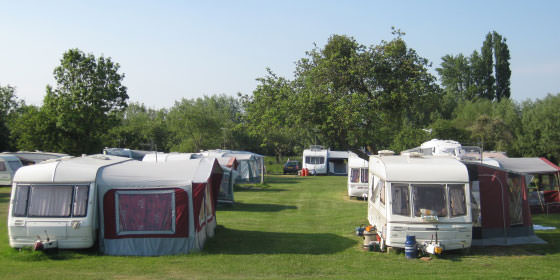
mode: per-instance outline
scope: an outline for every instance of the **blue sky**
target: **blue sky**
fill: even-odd
[[[404,38],[408,45],[432,63],[433,70],[440,65],[442,55],[462,53],[468,55],[481,46],[486,33],[495,30],[506,38],[510,50],[512,75],[511,80],[512,98],[518,101],[542,99],[549,93],[560,93],[560,1],[482,1],[290,1],[69,1],[0,1],[0,86],[11,85],[16,87],[16,95],[30,104],[41,104],[47,84],[54,85],[53,72],[65,51],[71,48],[78,48],[87,53],[109,57],[120,64],[131,101],[143,103],[152,108],[170,107],[181,98],[192,98],[215,94],[250,94],[257,84],[255,79],[265,75],[267,66],[277,74],[292,79],[295,62],[316,44],[321,47],[333,33],[353,36],[359,43],[370,46],[392,38],[390,26],[395,26],[406,33]]]

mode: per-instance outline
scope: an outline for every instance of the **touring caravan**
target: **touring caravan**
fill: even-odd
[[[315,175],[324,175],[328,174],[337,175],[347,175],[347,162],[350,154],[346,151],[332,151],[328,149],[325,149],[321,146],[317,145],[313,145],[308,149],[303,150],[303,156],[302,161],[303,163],[302,168],[309,170],[309,173]]]
[[[306,149],[303,151],[302,168],[309,170],[310,174],[327,174],[327,161],[328,151],[321,146],[311,146],[310,149]]]
[[[360,157],[356,154],[350,151],[348,161],[348,183],[347,181],[348,189],[348,197],[367,197],[368,193],[368,184],[369,178],[368,165],[368,161]]]
[[[45,248],[90,248],[96,240],[98,227],[97,212],[97,189],[96,176],[100,168],[130,160],[126,158],[100,155],[82,157],[68,158],[41,163],[20,168],[14,177],[8,217],[9,242],[11,247],[17,248],[37,246],[39,244]]]
[[[7,154],[0,154],[0,186],[8,186],[12,185],[12,180],[16,172],[22,165],[21,161],[17,157],[13,155]]]
[[[421,248],[430,253],[440,253],[444,250],[451,250],[471,247],[472,237],[472,225],[469,180],[467,167],[455,158],[423,156],[417,153],[409,153],[408,155],[390,156],[370,156],[369,164],[368,219],[371,225],[375,225],[380,241],[380,246],[383,251],[387,247],[404,248],[407,236],[415,236],[416,240]]]
[[[216,224],[216,210],[217,194],[221,179],[222,171],[215,159],[202,158],[185,161],[151,162],[130,161],[125,163],[104,168],[98,173],[98,187],[100,222],[99,248],[103,254],[113,255],[153,256],[188,253],[202,249],[207,238],[214,235]]]
[[[16,152],[7,152],[6,154],[14,155],[14,156],[18,157],[22,164],[24,165],[28,165],[35,164],[48,160],[55,159],[63,157],[67,157],[70,155],[60,153],[56,153],[36,151],[32,152],[26,151],[20,151]]]

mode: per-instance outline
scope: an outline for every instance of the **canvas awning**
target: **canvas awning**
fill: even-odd
[[[542,158],[532,157],[534,158],[495,158],[495,160],[499,162],[502,168],[516,172],[531,174],[542,174],[555,173],[560,172],[560,168],[546,159]]]

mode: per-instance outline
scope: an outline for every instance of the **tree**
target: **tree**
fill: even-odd
[[[18,99],[15,93],[15,88],[9,85],[5,86],[0,86],[0,131],[3,131],[0,134],[0,151],[9,150],[14,146],[10,141],[10,133],[11,135],[10,123],[15,119],[17,114],[24,105],[23,101]]]
[[[295,103],[296,115],[302,126],[317,133],[321,143],[335,149],[344,149],[367,146],[372,150],[389,147],[394,137],[404,123],[408,123],[417,128],[426,125],[430,122],[433,113],[439,110],[438,99],[441,95],[441,91],[435,82],[435,78],[426,70],[430,63],[408,47],[402,38],[403,32],[395,32],[396,38],[388,42],[383,41],[378,45],[366,47],[358,43],[351,37],[338,35],[331,36],[324,48],[316,48],[307,53],[307,57],[298,61],[296,70],[295,89],[298,98]]]
[[[120,67],[118,63],[114,63],[111,58],[100,57],[96,59],[93,54],[85,54],[77,49],[71,49],[63,54],[61,65],[55,68],[54,75],[56,82],[55,88],[48,86],[42,110],[51,121],[55,123],[55,129],[46,133],[52,134],[56,141],[50,150],[63,152],[71,154],[92,153],[99,153],[103,147],[102,139],[108,131],[119,123],[118,114],[126,108],[128,96],[127,89],[122,83],[125,75],[118,72]]]
[[[509,67],[509,62],[510,56],[508,47],[506,43],[506,39],[499,34],[495,31],[493,31],[494,54],[495,62],[496,89],[496,99],[499,101],[504,98],[509,98],[511,93],[510,92],[510,83],[511,71]]]
[[[499,101],[510,96],[510,80],[511,72],[509,68],[509,61],[510,57],[506,39],[495,31],[487,33],[480,51],[473,51],[472,55],[467,59],[461,54],[456,56],[450,55],[445,55],[442,59],[441,67],[436,69],[439,75],[445,91],[454,94],[458,100],[474,100],[478,98],[482,98]]]
[[[259,142],[262,148],[269,149],[276,155],[277,162],[281,159],[282,155],[289,155],[295,153],[294,148],[301,145],[302,130],[298,128],[296,121],[295,110],[292,110],[292,105],[296,97],[293,83],[275,74],[269,69],[267,69],[268,74],[264,77],[256,79],[259,83],[253,93],[251,97],[244,97],[244,105],[246,112],[246,120],[248,127],[249,134],[256,139],[260,140]]]
[[[143,104],[137,103],[131,103],[122,114],[120,125],[115,127],[110,130],[107,138],[104,142],[109,146],[114,147],[124,147],[132,149],[149,150],[167,151],[167,139],[169,135],[166,122],[167,110],[163,109],[159,110],[148,108]]]
[[[522,106],[522,128],[517,144],[521,155],[528,157],[545,157],[556,163],[560,162],[560,121],[560,112],[558,109],[560,105],[560,93],[555,95],[548,94],[543,100],[529,101],[525,102]]]
[[[477,67],[476,71],[480,73],[481,75],[479,96],[490,100],[494,100],[495,96],[495,79],[493,75],[493,38],[491,33],[488,33],[484,42],[481,49],[481,61],[472,67]]]
[[[234,147],[234,142],[231,136],[235,129],[236,125],[240,123],[240,110],[241,106],[235,98],[222,95],[219,96],[215,95],[210,97],[206,96],[202,98],[192,99],[183,99],[175,104],[170,110],[167,116],[167,125],[169,132],[168,146],[171,151],[182,152],[197,152],[204,149],[229,148]]]

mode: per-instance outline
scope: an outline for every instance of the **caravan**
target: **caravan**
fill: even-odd
[[[99,168],[120,163],[130,159],[125,158],[100,155],[75,158],[69,158],[22,167],[14,177],[8,219],[9,242],[11,247],[17,248],[37,246],[39,244],[45,248],[89,248],[95,243],[98,229],[97,210],[97,187],[96,178]]]
[[[346,151],[332,151],[328,149],[325,149],[321,146],[317,145],[313,145],[308,149],[303,150],[303,163],[302,168],[308,170],[310,174],[315,175],[325,175],[329,174],[334,175],[347,175],[347,162],[350,154]]]
[[[430,253],[440,253],[444,250],[451,250],[471,247],[472,235],[472,219],[471,221],[469,179],[466,166],[459,161],[453,158],[424,157],[417,153],[409,153],[408,155],[392,156],[370,156],[369,164],[368,219],[371,225],[375,225],[380,241],[380,247],[383,251],[386,247],[404,248],[407,236],[414,236],[421,248]]]
[[[368,161],[360,157],[356,154],[352,152],[350,152],[348,160],[348,183],[347,181],[348,189],[348,197],[367,197],[368,193],[368,184],[369,178],[368,165]]]
[[[19,158],[13,155],[9,154],[0,154],[0,186],[8,186],[12,185],[12,180],[16,172],[22,165],[22,164]]]

